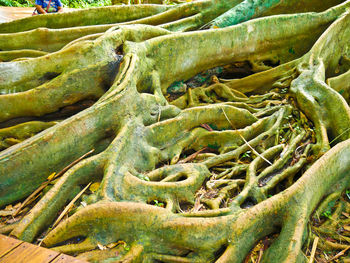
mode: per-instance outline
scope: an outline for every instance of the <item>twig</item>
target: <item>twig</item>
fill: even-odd
[[[350,246],[349,246],[343,250],[333,257],[327,261],[327,263],[330,262],[332,262],[342,256],[343,256],[346,251],[350,249]]]
[[[20,213],[25,206],[26,206],[36,199],[39,196],[35,196],[39,193],[52,181],[62,175],[68,170],[83,159],[87,156],[94,152],[94,149],[91,150],[80,157],[64,168],[58,173],[56,174],[51,178],[47,181],[43,183],[29,196],[28,196],[18,209],[17,209],[13,215],[13,217],[14,217]]]
[[[288,123],[289,127],[290,128],[293,133],[294,131],[294,130],[290,123]]]
[[[78,193],[78,195],[76,195],[74,199],[69,203],[60,215],[55,222],[52,227],[53,228],[58,225],[58,224],[61,220],[67,213],[74,204],[86,190],[91,184],[91,181],[85,188]]]
[[[203,148],[194,153],[182,160],[181,160],[178,162],[179,164],[184,163],[191,161],[197,157],[197,155],[207,149],[206,147]]]
[[[41,184],[41,186],[34,191],[30,196],[28,196],[18,209],[17,209],[13,215],[13,217],[17,216],[22,210],[22,209],[36,199],[39,196],[35,196],[39,193],[52,181],[50,180]]]
[[[349,214],[345,212],[342,212],[342,216],[343,215],[348,218],[350,218]]]
[[[159,109],[157,121],[158,123],[160,121],[161,113],[161,107],[159,104],[158,109]]]
[[[272,165],[272,163],[259,153],[254,149],[242,135],[234,126],[227,116],[223,108],[222,109],[222,110],[228,122],[229,122],[233,129],[235,129],[238,133],[239,135],[245,143],[254,153],[265,161],[269,164]]]
[[[53,180],[62,175],[63,174],[72,167],[83,159],[87,156],[94,152],[96,150],[94,149],[91,150],[80,157],[64,168],[51,179]]]
[[[330,142],[329,141],[329,145],[332,143],[344,134],[348,131],[350,130],[350,127],[336,137]]]
[[[213,131],[213,130],[208,124],[204,123],[205,124],[201,124],[200,126],[205,129],[209,131]]]
[[[313,263],[314,261],[314,259],[317,247],[318,241],[319,241],[319,237],[317,236],[316,236],[313,243],[311,254],[309,261],[309,263]]]
[[[263,253],[264,251],[262,247],[259,251],[258,260],[257,258],[257,263],[261,263],[260,262],[262,258]]]

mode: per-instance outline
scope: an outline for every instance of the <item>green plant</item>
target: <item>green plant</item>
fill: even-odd
[[[157,200],[153,200],[154,205],[159,207],[163,207],[166,205],[164,203],[160,202]]]
[[[331,218],[331,211],[329,210],[325,211],[322,213],[322,217],[323,216],[327,218]]]
[[[349,200],[350,200],[350,190],[348,188],[345,193]]]
[[[17,0],[19,1],[13,0],[0,0],[0,6],[18,7],[30,7],[34,6],[30,1],[24,0]]]
[[[251,151],[249,151],[245,152],[242,156],[242,158],[250,158],[251,156]]]

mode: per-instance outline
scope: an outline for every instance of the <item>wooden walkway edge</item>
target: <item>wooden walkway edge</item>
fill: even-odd
[[[86,263],[86,261],[79,260],[67,255],[45,248],[41,247],[9,237],[0,234],[0,263],[66,263],[70,262],[75,263]]]

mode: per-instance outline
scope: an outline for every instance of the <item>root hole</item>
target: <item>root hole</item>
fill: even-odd
[[[214,254],[215,258],[215,261],[219,259],[220,256],[224,253],[228,246],[229,245],[225,244],[221,246]]]
[[[243,209],[244,209],[252,207],[257,204],[257,202],[254,198],[248,197],[241,205],[240,207]]]
[[[49,72],[45,73],[43,77],[40,78],[40,82],[44,82],[43,83],[51,80],[59,76],[60,74],[61,73],[53,72]]]
[[[275,62],[271,60],[264,60],[263,63],[264,65],[272,67],[276,67],[276,66],[280,65],[280,61],[277,61]]]
[[[78,237],[74,237],[59,243],[55,244],[54,248],[55,247],[59,247],[60,246],[74,244],[78,244],[84,241],[87,238],[84,236],[76,236]]]

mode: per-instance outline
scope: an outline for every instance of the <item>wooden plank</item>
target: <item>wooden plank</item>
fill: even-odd
[[[8,253],[3,257],[0,260],[1,263],[48,263],[55,259],[59,254],[58,252],[54,251],[27,243],[23,243],[19,245],[19,246]]]
[[[52,263],[87,263],[87,261],[83,261],[83,260],[76,259],[73,257],[63,254],[60,255],[51,262]]]
[[[0,263],[50,263],[66,263],[70,262],[75,263],[87,263],[87,261],[77,259],[73,257],[45,248],[41,247],[10,237],[5,236],[0,234]]]
[[[22,243],[23,243],[23,241],[7,237],[8,236],[0,235],[0,258],[2,257],[18,246]]]

